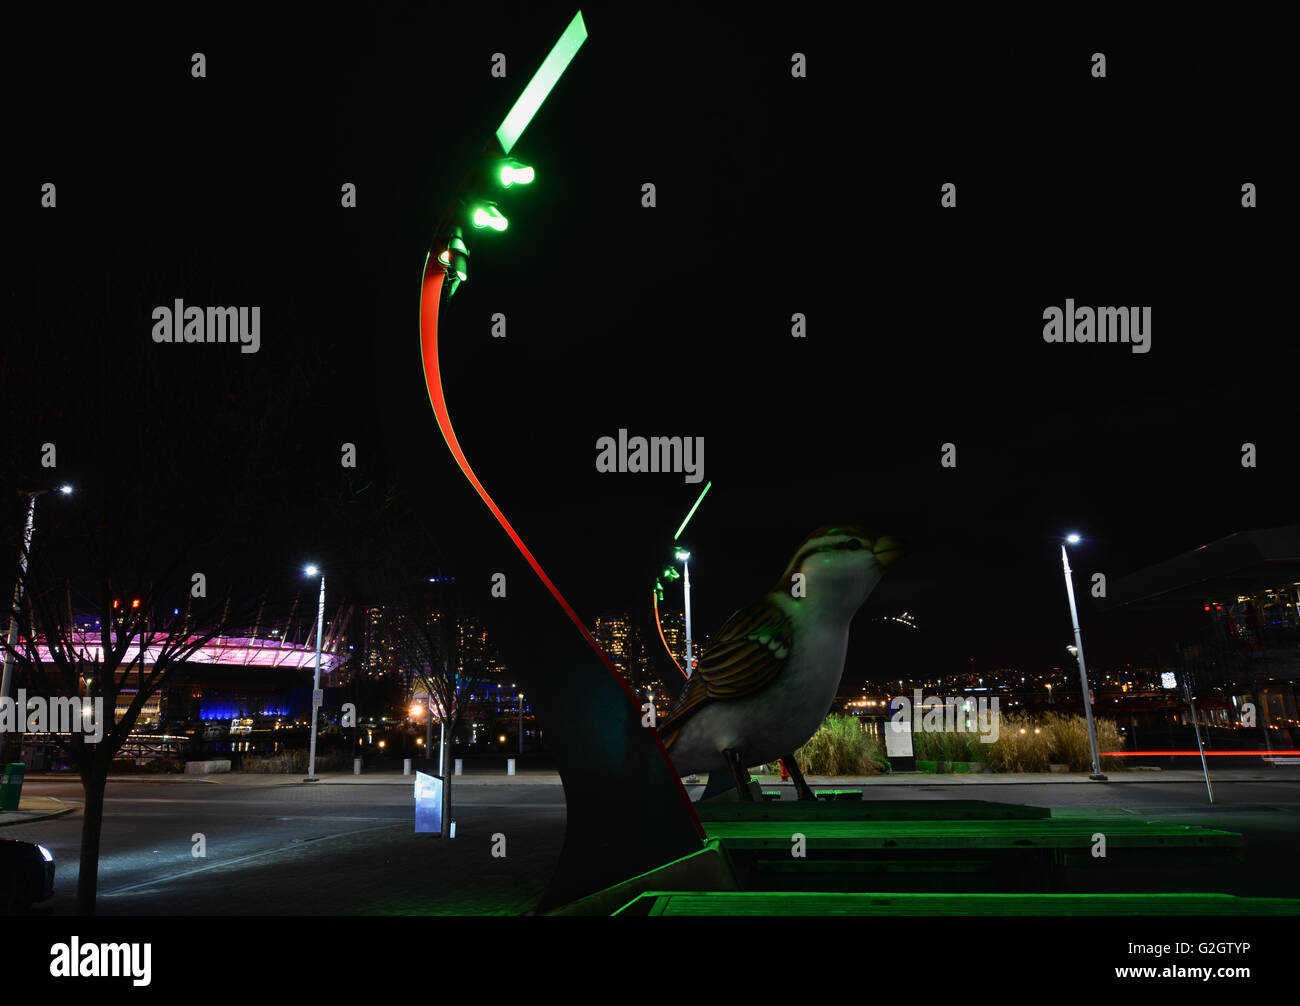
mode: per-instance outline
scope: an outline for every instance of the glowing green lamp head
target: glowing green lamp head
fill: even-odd
[[[535,172],[533,168],[513,158],[506,158],[499,164],[498,177],[501,185],[508,188],[515,184],[531,184],[535,178]]]
[[[506,230],[508,226],[507,218],[492,203],[483,203],[474,208],[471,219],[474,227],[479,228],[487,227],[500,232]]]

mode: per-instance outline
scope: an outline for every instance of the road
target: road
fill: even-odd
[[[399,776],[390,784],[365,785],[163,782],[109,782],[102,839],[98,910],[103,915],[516,914],[531,910],[544,890],[564,839],[564,800],[560,786],[459,786],[454,793],[457,839],[413,834],[412,782]],[[2,837],[44,843],[56,860],[56,894],[38,913],[73,914],[82,816],[80,810],[65,816],[3,828]],[[80,805],[80,783],[33,779],[24,787],[24,795],[49,795]],[[505,857],[492,856],[496,834],[505,835]],[[206,857],[194,857],[195,834],[204,835]]]
[[[455,787],[457,838],[451,841],[413,834],[412,780],[396,776],[353,784],[288,782],[270,777],[227,777],[218,783],[178,780],[109,783],[100,872],[100,915],[200,915],[519,914],[532,908],[545,888],[562,846],[565,820],[563,790],[557,783],[466,780]],[[1208,807],[1201,783],[1163,781],[1113,785],[1048,783],[963,785],[934,783],[868,788],[867,799],[978,799],[1049,806],[1055,817],[1115,815],[1223,828],[1245,835],[1244,863],[1223,876],[1205,877],[1204,889],[1247,895],[1300,897],[1300,873],[1294,870],[1294,852],[1300,833],[1300,772],[1271,778],[1221,775],[1216,782],[1217,806]],[[72,914],[82,816],[79,810],[67,816],[0,828],[0,836],[44,843],[57,857],[56,898],[36,910],[43,914]],[[80,783],[39,777],[28,780],[24,795],[49,795],[80,805]],[[495,835],[505,836],[505,857],[492,856]],[[204,835],[206,856],[194,857],[195,834]]]

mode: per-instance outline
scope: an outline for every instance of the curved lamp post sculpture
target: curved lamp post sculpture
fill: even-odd
[[[656,730],[642,726],[642,710],[630,688],[475,474],[454,432],[443,387],[438,328],[441,301],[468,277],[466,236],[474,228],[504,231],[508,222],[484,190],[493,180],[505,186],[533,181],[533,170],[508,156],[512,147],[587,35],[579,12],[532,79],[447,211],[424,266],[420,305],[420,335],[425,383],[437,422],[454,460],[538,579],[512,588],[512,603],[545,603],[548,593],[577,631],[543,630],[520,655],[531,701],[538,712],[564,784],[567,816],[565,843],[556,872],[538,910],[550,910],[701,849],[704,832]]]

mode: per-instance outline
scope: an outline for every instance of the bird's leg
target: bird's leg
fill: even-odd
[[[753,797],[749,787],[749,775],[746,767],[742,761],[740,752],[733,748],[723,752],[727,760],[737,788],[739,799],[743,801],[752,801]]]
[[[816,800],[815,796],[808,785],[793,755],[783,756],[782,760],[793,780],[798,800]]]

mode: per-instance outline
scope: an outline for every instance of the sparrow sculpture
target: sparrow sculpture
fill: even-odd
[[[707,651],[660,727],[661,736],[679,774],[730,771],[742,799],[751,799],[747,767],[782,758],[794,782],[799,799],[815,799],[792,754],[814,734],[827,716],[843,672],[851,620],[881,578],[886,567],[903,554],[900,545],[890,537],[874,537],[857,525],[822,526],[806,537],[773,590],[731,616],[711,641]]]

